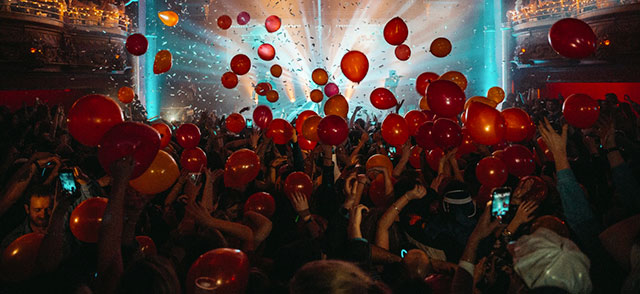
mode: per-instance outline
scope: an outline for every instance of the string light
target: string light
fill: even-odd
[[[109,22],[122,24],[124,30],[127,30],[130,23],[129,18],[117,11],[109,11],[98,9],[95,7],[66,7],[65,1],[57,0],[41,0],[37,1],[29,0],[20,0],[18,6],[9,6],[12,8],[18,8],[29,14],[34,14],[40,16],[48,16],[52,14],[59,16],[60,20],[64,20],[65,14],[70,20],[95,21],[97,26]]]
[[[516,10],[507,11],[507,16],[513,23],[518,23],[534,19],[557,16],[566,17],[570,16],[589,10],[597,8],[601,5],[598,0],[555,0],[540,2],[542,1],[534,1],[537,2]],[[621,5],[619,4],[609,2],[606,6],[615,5]]]

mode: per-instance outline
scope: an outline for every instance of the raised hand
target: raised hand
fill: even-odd
[[[491,201],[489,201],[474,230],[470,236],[468,240],[477,242],[489,236],[501,223],[497,220],[491,220],[490,211]]]
[[[544,141],[553,155],[555,160],[556,165],[556,169],[559,170],[570,168],[567,157],[566,147],[567,141],[567,130],[568,126],[565,124],[562,128],[562,133],[558,134],[553,128],[547,118],[545,116],[544,122],[539,125],[538,129]]]
[[[294,209],[298,213],[309,209],[308,201],[306,197],[303,193],[299,192],[294,192],[290,200]]]
[[[409,200],[411,200],[422,199],[426,194],[426,188],[423,186],[419,184],[416,184],[414,188],[405,194]]]

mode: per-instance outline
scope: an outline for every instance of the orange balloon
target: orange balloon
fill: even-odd
[[[316,142],[320,141],[317,133],[317,128],[322,118],[320,116],[314,115],[306,118],[302,126],[302,133],[303,137],[311,141]]]
[[[439,77],[439,80],[447,80],[451,81],[455,83],[464,91],[467,87],[468,82],[467,81],[466,77],[461,73],[457,71],[450,71],[445,73]]]
[[[167,50],[161,50],[156,54],[153,67],[153,70],[155,74],[159,74],[164,73],[170,70],[172,66],[172,57],[171,53]]]
[[[328,81],[328,76],[327,72],[324,69],[318,68],[312,72],[312,79],[316,84],[321,85],[325,85]]]
[[[430,108],[427,101],[426,96],[424,96],[420,99],[419,106],[421,110],[430,110]]]
[[[247,149],[241,149],[234,152],[227,160],[225,164],[224,179],[225,186],[230,187],[241,187],[254,180],[260,171],[261,164],[258,156],[254,151]]]
[[[160,135],[161,140],[160,147],[161,148],[167,147],[170,142],[172,137],[171,129],[164,123],[156,123],[151,125],[151,127],[155,129]]]
[[[310,94],[310,98],[313,102],[318,103],[322,101],[324,96],[321,90],[315,89],[313,90],[312,90]]]
[[[341,69],[344,75],[350,80],[356,83],[358,83],[363,80],[367,73],[369,67],[369,63],[366,55],[359,51],[350,51],[344,55],[341,61]]]
[[[450,41],[445,38],[441,37],[436,39],[431,43],[430,47],[430,51],[434,56],[439,57],[441,58],[446,56],[450,53],[452,49],[452,45]]]
[[[389,173],[389,175],[391,175],[393,171],[393,165],[391,161],[386,155],[380,154],[377,154],[373,155],[367,160],[366,165],[366,169],[368,172],[371,168],[378,167],[382,167],[386,169]]]
[[[166,25],[171,27],[176,25],[179,21],[179,17],[175,12],[171,11],[161,11],[163,12],[158,12],[158,16],[162,22]]]
[[[163,150],[159,150],[154,160],[146,171],[139,177],[129,182],[130,186],[140,193],[150,195],[160,193],[168,189],[173,185],[180,175],[180,171],[176,162],[168,153]]]
[[[489,106],[482,103],[475,102],[470,104],[466,112],[466,121],[465,125],[474,142],[485,145],[494,145],[499,143],[503,140],[505,132],[505,121],[500,112],[497,110]]]
[[[498,104],[493,101],[481,96],[475,96],[470,98],[465,102],[464,109],[466,110],[472,102],[479,102],[494,108],[497,106],[497,105]]]
[[[71,231],[76,238],[81,241],[87,243],[95,243],[98,241],[99,233],[103,215],[107,205],[108,198],[96,197],[94,198],[90,198],[82,202],[72,211],[69,223]]]
[[[344,96],[339,94],[334,96],[327,100],[325,104],[324,109],[325,116],[332,115],[336,115],[346,119],[348,113],[349,107],[348,103]]]
[[[277,65],[273,65],[270,69],[270,73],[271,71],[272,76],[276,77],[280,77],[282,73],[282,67],[276,64]]]
[[[274,102],[278,101],[279,97],[279,95],[277,91],[273,90],[268,90],[266,94],[266,99],[270,102],[274,103]]]
[[[500,103],[504,100],[505,96],[505,93],[503,89],[499,87],[493,87],[488,90],[487,97],[490,101],[491,100],[496,103]]]
[[[18,282],[28,279],[34,272],[36,259],[45,234],[32,232],[21,236],[15,240],[4,250],[2,258],[2,272],[4,277],[7,281]]]
[[[132,102],[135,96],[134,90],[132,88],[125,86],[124,86],[120,88],[118,92],[118,99],[123,103],[127,104]]]

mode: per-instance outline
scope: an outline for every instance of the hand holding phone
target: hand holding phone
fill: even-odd
[[[74,195],[78,190],[78,186],[74,175],[74,170],[69,168],[65,168],[60,171],[58,175],[61,184],[62,190],[70,195]]]

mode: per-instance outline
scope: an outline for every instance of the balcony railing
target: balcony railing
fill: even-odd
[[[603,8],[605,8],[640,2],[640,0],[542,0],[534,1],[524,0],[516,2],[516,10],[507,11],[507,16],[514,25],[531,21],[535,21],[547,19],[558,19],[568,17],[573,17],[581,13]],[[528,5],[518,7],[519,4],[526,1],[534,2]]]

